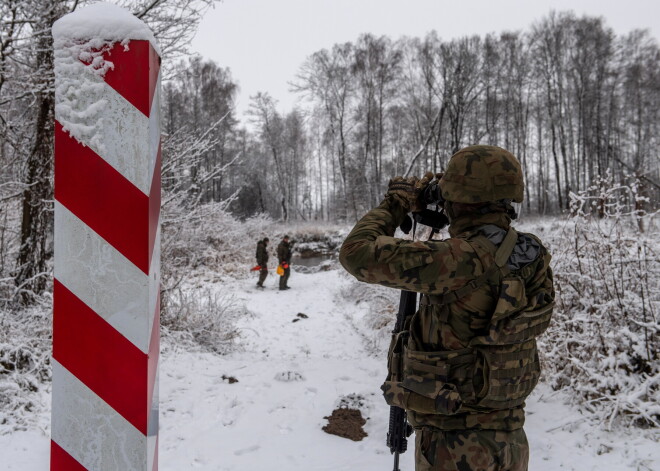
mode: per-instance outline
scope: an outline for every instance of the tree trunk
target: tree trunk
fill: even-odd
[[[47,261],[52,255],[49,236],[52,232],[53,213],[52,209],[53,191],[51,179],[53,160],[54,113],[53,70],[53,49],[52,38],[49,32],[57,13],[54,8],[45,8],[49,15],[40,26],[48,32],[40,35],[37,40],[37,62],[40,66],[39,81],[36,85],[38,90],[36,102],[37,116],[32,148],[27,161],[27,172],[24,183],[26,187],[23,193],[21,203],[21,224],[20,241],[15,280],[20,300],[25,303],[31,302],[45,290],[49,276],[47,269]]]

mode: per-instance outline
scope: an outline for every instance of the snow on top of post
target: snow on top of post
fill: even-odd
[[[105,74],[114,68],[112,55],[107,54],[117,42],[128,51],[133,40],[148,40],[160,56],[160,51],[153,34],[145,23],[133,15],[129,11],[111,3],[98,2],[64,16],[54,23],[52,30],[54,45],[55,97],[55,118],[69,134],[85,146],[90,146],[98,155],[105,155],[110,148],[106,147],[115,143],[113,135],[108,129],[112,127],[116,119],[112,117],[121,112],[122,100],[113,100],[113,93],[108,94],[108,86],[104,81]]]
[[[147,25],[127,10],[123,8],[108,2],[98,2],[73,12],[62,17],[55,22],[52,28],[52,33],[56,44],[63,40],[82,40],[86,41],[95,40],[102,43],[119,42],[126,44],[131,40],[149,40],[160,57],[161,53],[154,35]]]

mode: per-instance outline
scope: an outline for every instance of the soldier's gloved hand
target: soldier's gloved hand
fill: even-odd
[[[388,190],[386,196],[391,195],[397,195],[407,211],[417,212],[422,210],[426,206],[420,197],[426,187],[433,178],[434,175],[429,171],[420,179],[414,176],[406,178],[398,176],[391,179],[388,186]]]
[[[417,183],[416,185],[417,189],[421,192],[432,182],[435,176],[432,172],[428,171],[424,175]]]
[[[437,173],[434,175],[429,172],[424,176],[431,176],[431,181],[425,186],[423,195],[422,196],[426,204],[431,204],[442,205],[444,201],[442,194],[440,183],[443,173]]]
[[[415,187],[415,186],[419,180],[417,177],[410,177],[406,178],[398,176],[390,179],[386,196],[394,196],[398,197],[397,199],[406,211],[411,211],[411,208],[417,204],[416,201],[419,195]]]
[[[425,191],[434,178],[434,174],[431,172],[426,172],[421,179],[416,182],[415,187],[418,195],[416,201],[417,202],[416,206],[412,208],[412,212],[418,212],[424,210],[427,206],[428,202],[425,197]]]

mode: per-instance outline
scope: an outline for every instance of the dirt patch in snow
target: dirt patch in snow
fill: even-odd
[[[326,433],[335,435],[355,441],[361,441],[367,434],[362,427],[367,423],[359,410],[347,408],[338,408],[333,411],[331,416],[323,417],[328,420],[328,424],[322,428]]]

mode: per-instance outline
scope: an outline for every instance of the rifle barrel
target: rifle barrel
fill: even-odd
[[[405,410],[395,406],[390,406],[389,432],[387,435],[387,444],[394,456],[394,471],[400,471],[399,466],[399,455],[407,450],[407,439],[410,434],[411,429],[407,422],[406,414]],[[401,292],[399,308],[393,334],[397,334],[404,330],[406,319],[414,314],[417,306],[417,293],[403,290]]]

